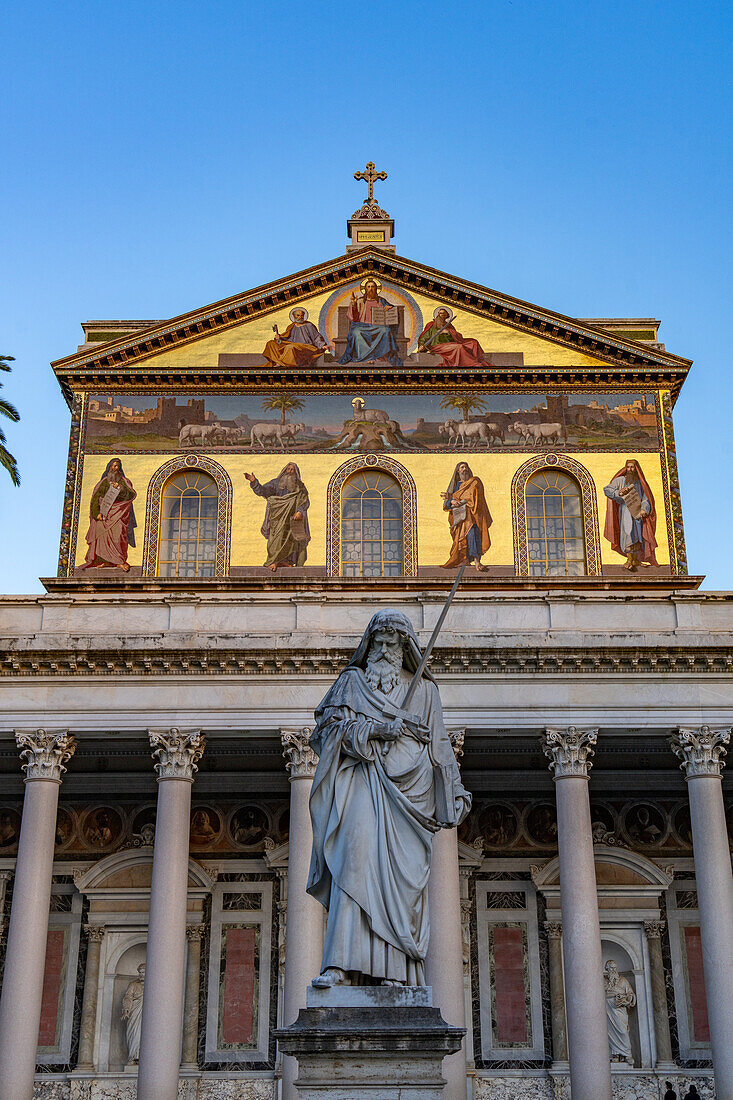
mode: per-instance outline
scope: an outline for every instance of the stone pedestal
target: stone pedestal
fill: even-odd
[[[282,1050],[297,1059],[298,1075],[295,1083],[300,1100],[423,1100],[443,1100],[445,1083],[441,1070],[443,1058],[460,1050],[465,1029],[446,1024],[437,1008],[433,1007],[430,988],[363,986],[345,986],[324,990],[308,989],[306,1008],[301,1010],[295,1023],[275,1033]]]

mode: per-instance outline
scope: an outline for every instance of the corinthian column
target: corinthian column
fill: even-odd
[[[25,772],[25,790],[0,1006],[0,1093],[4,1100],[30,1100],[33,1093],[37,1041],[41,1011],[59,788],[66,763],[75,751],[75,742],[66,730],[48,731],[40,729],[33,731],[16,731],[16,739]]]
[[[703,962],[717,1100],[733,1100],[733,879],[722,791],[722,756],[726,753],[731,734],[730,728],[718,729],[703,726],[698,728],[680,728],[671,740],[672,750],[680,759],[687,782],[693,840],[695,871],[700,919]]]
[[[465,992],[463,974],[463,943],[461,919],[461,904],[457,828],[438,830],[433,839],[428,895],[428,906],[430,922],[430,936],[426,960],[426,979],[433,992],[433,1003],[439,1008],[444,1019],[452,1026],[465,1028]],[[467,1068],[465,1038],[457,1053],[443,1058],[442,1073],[446,1081],[444,1100],[467,1100]],[[458,761],[463,753],[465,730],[460,729],[449,732],[451,744]]]
[[[543,740],[543,748],[554,776],[556,792],[566,1010],[572,1100],[611,1100],[611,1077],[596,884],[588,788],[589,758],[597,741],[597,729],[569,729],[546,729]]]
[[[655,1030],[657,1066],[670,1071],[673,1064],[662,950],[660,939],[665,927],[664,920],[649,920],[644,922],[644,928],[647,940],[650,960],[650,973],[653,1011]]]
[[[288,1026],[296,1020],[300,1009],[305,1007],[306,989],[314,977],[320,973],[323,949],[324,909],[306,890],[312,847],[312,829],[309,808],[309,800],[317,758],[309,743],[311,729],[281,729],[281,737],[290,783],[290,814],[288,860],[287,910],[283,1010],[283,1026]],[[297,1094],[294,1084],[297,1073],[297,1062],[291,1055],[283,1057],[283,1100],[296,1100]]]
[[[198,1068],[199,995],[200,975],[201,941],[204,928],[200,925],[187,925],[186,932],[188,943],[185,988],[183,1036],[182,1053],[182,1068],[193,1070]]]
[[[101,947],[105,932],[104,925],[85,925],[84,929],[88,942],[83,995],[77,1070],[91,1072],[93,1068],[95,1029],[98,998]]]
[[[554,1064],[566,1063],[568,1059],[565,1011],[562,953],[562,923],[555,921],[546,921],[544,927],[548,935],[549,949],[549,970],[551,1009],[551,1021]]]
[[[184,985],[191,788],[198,761],[203,753],[205,740],[200,730],[148,730],[156,765],[158,793],[152,878],[137,1094],[138,1100],[177,1100],[180,1063]]]

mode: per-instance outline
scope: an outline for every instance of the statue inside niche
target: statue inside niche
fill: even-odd
[[[128,1050],[128,1064],[138,1063],[140,1047],[143,999],[146,968],[145,964],[140,964],[137,969],[138,977],[130,982],[124,994],[122,1006],[122,1018],[126,1028],[126,1039]]]
[[[604,978],[607,1021],[611,1062],[624,1062],[633,1066],[633,1059],[630,1039],[629,1018],[628,1010],[636,1005],[636,996],[629,982],[619,973],[617,965],[613,960],[609,960],[604,966]]]

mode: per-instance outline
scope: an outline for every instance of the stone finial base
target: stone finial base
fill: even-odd
[[[306,1008],[301,1010],[295,1024],[275,1031],[281,1050],[297,1059],[299,1073],[295,1083],[301,1100],[383,1100],[441,1100],[445,1083],[441,1073],[442,1059],[459,1050],[465,1029],[449,1026],[433,1006],[430,989],[410,987],[343,986],[322,990],[308,989]]]

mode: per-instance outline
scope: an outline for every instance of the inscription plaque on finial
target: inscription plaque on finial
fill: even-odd
[[[347,223],[347,229],[350,239],[347,252],[370,246],[394,253],[395,249],[390,243],[394,230],[394,222],[386,211],[381,208],[374,197],[374,182],[388,179],[387,172],[377,171],[373,161],[368,161],[365,170],[354,172],[354,179],[366,181],[368,188],[368,195],[362,206],[356,210]]]

